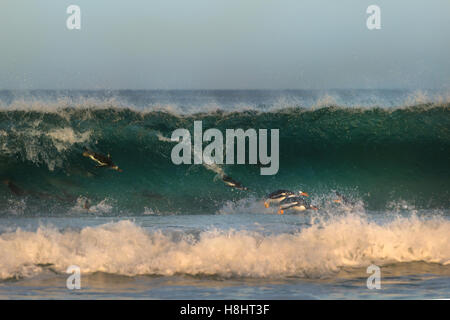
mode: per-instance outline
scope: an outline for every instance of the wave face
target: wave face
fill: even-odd
[[[107,105],[86,104],[76,107],[60,105],[55,108],[5,108],[0,111],[0,177],[4,183],[0,187],[1,193],[0,210],[3,214],[10,213],[36,214],[42,212],[57,214],[82,209],[84,199],[89,199],[95,209],[105,214],[186,213],[215,213],[226,203],[251,196],[257,198],[276,189],[301,189],[316,196],[315,202],[335,190],[361,201],[370,209],[382,209],[399,200],[403,200],[422,208],[448,208],[450,204],[450,104],[434,104],[430,103],[401,108],[364,108],[331,106],[316,108],[289,107],[270,111],[246,110],[234,111],[218,110],[200,113],[183,113],[165,110],[140,110]],[[276,176],[261,176],[257,165],[223,165],[220,169],[251,189],[247,192],[228,189],[220,179],[215,179],[216,173],[200,165],[173,165],[170,156],[174,144],[163,138],[171,136],[173,130],[184,127],[192,132],[194,120],[203,120],[203,130],[216,127],[223,132],[227,129],[280,128],[280,169]],[[125,171],[121,173],[112,170],[96,168],[91,160],[81,155],[85,147],[109,155]]]
[[[156,231],[151,233],[129,221],[123,221],[75,230],[62,231],[55,228],[41,226],[35,231],[18,230],[0,234],[0,279],[28,277],[41,273],[47,268],[59,273],[64,273],[68,266],[74,264],[80,267],[82,273],[101,272],[131,276],[140,275],[155,275],[170,276],[180,274],[199,276],[270,278],[298,277],[303,278],[321,278],[335,275],[340,270],[366,267],[373,263],[379,266],[413,262],[423,262],[446,266],[450,265],[450,221],[436,217],[426,219],[415,217],[394,219],[384,224],[377,224],[360,215],[350,214],[328,220],[313,223],[311,227],[293,233],[273,234],[266,235],[246,230],[205,230],[195,235]]]

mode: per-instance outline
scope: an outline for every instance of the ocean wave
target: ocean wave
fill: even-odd
[[[326,221],[315,220],[310,227],[291,234],[263,235],[257,232],[213,229],[201,232],[198,236],[187,234],[174,236],[160,231],[150,232],[129,221],[110,223],[96,227],[86,227],[80,230],[58,230],[52,227],[41,226],[35,231],[18,230],[0,234],[0,279],[35,276],[48,268],[63,274],[68,266],[75,265],[80,267],[82,274],[101,272],[131,276],[138,275],[156,275],[169,276],[178,274],[219,276],[224,277],[283,278],[287,277],[316,278],[331,276],[342,269],[366,267],[372,263],[382,267],[389,264],[415,262],[433,263],[448,266],[450,262],[450,221],[440,218],[399,217],[384,223],[376,223],[360,215],[349,214],[344,216],[338,216]]]
[[[27,202],[25,211],[36,211],[31,202],[41,203],[41,209],[60,211],[64,208],[73,208],[78,197],[86,197],[97,203],[106,198],[112,198],[118,205],[111,212],[126,211],[130,213],[144,212],[146,208],[155,212],[172,212],[217,211],[228,201],[234,202],[249,196],[260,198],[267,193],[280,188],[303,189],[319,195],[328,194],[333,190],[351,190],[350,194],[364,201],[371,209],[384,208],[390,203],[401,199],[414,202],[420,208],[449,208],[450,174],[448,163],[450,158],[450,104],[426,104],[402,108],[354,108],[330,106],[315,109],[287,108],[275,112],[247,111],[217,111],[183,115],[160,111],[142,111],[106,105],[102,107],[91,106],[59,108],[55,111],[7,109],[0,112],[0,177],[3,182],[11,181],[22,190]],[[277,175],[269,177],[260,176],[257,165],[175,166],[169,158],[174,144],[167,139],[176,128],[193,129],[194,120],[202,120],[204,128],[228,129],[269,128],[280,128],[280,169]],[[84,147],[110,155],[124,172],[120,173],[96,168],[92,161],[82,156]],[[250,189],[250,193],[232,192],[216,175],[231,175]],[[0,187],[0,212],[8,211],[10,199],[23,201],[3,183]]]

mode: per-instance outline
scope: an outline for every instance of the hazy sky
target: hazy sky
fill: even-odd
[[[0,89],[203,89],[358,88],[450,88],[450,0],[444,0],[246,0],[70,0],[0,0]],[[371,3],[381,7],[381,30],[368,30],[366,26],[366,9]],[[81,30],[66,29],[67,8],[71,3],[81,7]]]

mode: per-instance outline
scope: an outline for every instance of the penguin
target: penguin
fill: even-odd
[[[4,182],[3,183],[10,189],[11,193],[12,193],[17,196],[22,196],[26,195],[26,192],[22,189],[13,183],[11,180],[7,179],[2,181]]]
[[[106,156],[97,153],[86,149],[83,153],[82,155],[89,158],[98,163],[99,164],[95,167],[106,167],[110,168],[119,172],[123,172],[123,170],[118,167],[118,166],[114,164],[109,154]]]
[[[227,185],[227,186],[241,190],[250,190],[246,187],[242,186],[242,185],[240,182],[233,180],[230,176],[224,175],[222,177],[223,182]]]
[[[278,190],[271,193],[266,196],[266,200],[264,201],[264,205],[267,209],[270,205],[270,203],[279,203],[284,200],[288,198],[302,196],[306,196],[306,197],[310,196],[305,192],[301,191],[299,191],[296,193],[293,192],[288,190],[284,190],[280,189],[282,190]]]
[[[306,199],[298,197],[290,197],[280,202],[280,209],[278,210],[278,214],[284,214],[284,211],[287,210],[303,211],[311,209],[314,210],[318,210],[318,208],[310,204],[308,200],[307,202]]]
[[[87,211],[89,211],[91,207],[91,203],[90,203],[89,199],[87,199],[84,201],[83,208]]]

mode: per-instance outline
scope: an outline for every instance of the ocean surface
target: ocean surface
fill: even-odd
[[[62,91],[39,90],[35,91],[0,91],[0,289],[0,298],[25,299],[334,299],[433,299],[450,298],[450,93],[430,91],[384,90],[182,91],[130,91]],[[280,167],[276,176],[260,175],[261,165],[174,165],[171,160],[171,134],[177,128],[187,128],[192,134],[195,120],[202,120],[204,129],[279,129]],[[264,196],[277,189],[304,190],[317,210],[277,214],[278,206],[264,207]],[[82,155],[85,148],[109,156],[124,172],[97,167],[95,162]],[[78,266],[81,272],[81,290],[70,290],[66,287],[67,267]],[[380,267],[381,289],[369,289],[367,268],[372,265]],[[220,178],[223,173],[240,182],[250,190],[238,190],[226,186]]]

